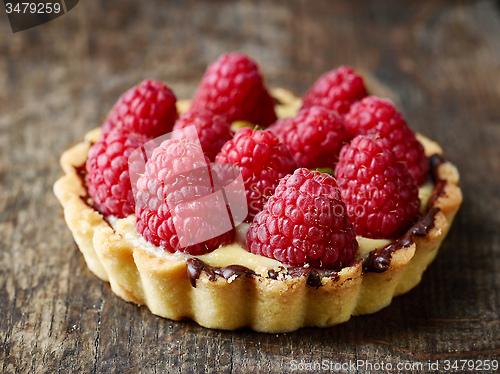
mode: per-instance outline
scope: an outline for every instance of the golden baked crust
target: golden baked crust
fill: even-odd
[[[130,239],[128,234],[135,224],[131,217],[119,221],[113,226],[89,204],[82,172],[90,145],[99,137],[100,129],[87,133],[85,140],[62,153],[61,164],[65,174],[54,185],[54,192],[63,207],[65,219],[90,270],[104,281],[109,281],[113,292],[124,300],[147,306],[154,314],[174,320],[190,319],[205,327],[223,329],[247,327],[264,332],[285,332],[308,326],[326,327],[347,321],[351,316],[376,312],[391,303],[393,297],[409,291],[420,282],[423,272],[435,257],[461,204],[462,194],[458,186],[459,174],[452,164],[434,156],[435,185],[425,218],[418,223],[392,248],[372,251],[366,261],[359,260],[337,272],[319,272],[305,269],[249,271],[239,268],[212,268],[183,254],[165,255],[151,250]],[[277,111],[280,117],[292,116],[300,105],[300,99],[284,89],[274,89],[273,96],[278,100]],[[440,146],[419,133],[418,138],[424,146],[427,155],[443,155]],[[185,100],[178,103],[181,110],[190,105]]]

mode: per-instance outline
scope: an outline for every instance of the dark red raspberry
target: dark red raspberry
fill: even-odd
[[[185,129],[190,126],[195,126],[200,143],[205,155],[213,162],[217,154],[225,143],[233,137],[233,133],[230,129],[231,124],[224,115],[218,115],[202,108],[190,110],[182,114],[177,121],[174,127],[173,139],[181,139],[185,138],[192,142],[196,141],[194,134]]]
[[[120,127],[143,134],[151,138],[154,138],[167,133],[171,131],[178,116],[176,106],[176,98],[172,91],[162,82],[151,80],[145,80],[139,85],[132,88],[122,95],[109,114],[103,125],[103,131],[107,132],[116,127]]]
[[[236,132],[234,138],[226,143],[216,158],[216,163],[230,163],[240,167],[245,187],[248,205],[248,214],[247,221],[251,221],[256,214],[261,211],[267,198],[272,195],[280,179],[286,175],[293,172],[296,168],[296,164],[290,154],[286,146],[280,143],[275,134],[268,130],[261,131],[248,128],[242,128]]]
[[[219,195],[214,194],[215,190],[211,175],[210,162],[204,155],[199,145],[183,140],[168,139],[155,149],[146,164],[144,173],[140,176],[137,182],[136,203],[136,229],[147,241],[170,252],[180,251],[194,255],[198,255],[210,252],[222,245],[231,243],[234,238],[234,229],[229,216],[224,198]]]
[[[238,53],[229,53],[223,55],[215,62],[209,66],[199,86],[192,104],[192,108],[203,107],[217,114],[225,114],[230,122],[241,120],[265,127],[277,120],[274,108],[274,102],[265,85],[256,63],[246,55]]]
[[[418,195],[418,188],[402,162],[398,161],[396,156],[391,150],[389,140],[375,136],[358,136],[342,149],[339,160],[335,170],[335,176],[342,193],[342,197],[347,206],[350,218],[356,230],[357,235],[373,238],[394,238],[398,237],[408,230],[418,215],[420,207],[420,201]]]
[[[321,106],[334,111],[339,114],[343,115],[348,112],[351,105],[355,102],[361,99],[367,95],[367,91],[364,84],[362,77],[355,72],[352,68],[344,66],[326,73],[320,77],[304,96],[302,108],[308,108],[312,106]]]
[[[256,215],[247,234],[247,246],[250,252],[278,260],[286,264],[300,266],[308,265],[317,268],[337,269],[353,260],[358,247],[353,227],[348,218],[346,207],[342,201],[340,192],[333,177],[316,171],[310,171],[306,169],[297,169],[292,175],[288,175],[281,180],[273,195],[269,199],[262,212]]]
[[[427,179],[429,164],[422,145],[416,138],[412,130],[410,129],[400,113],[396,110],[392,102],[388,100],[373,96],[369,96],[359,102],[354,104],[349,112],[345,117],[345,125],[347,130],[351,136],[362,135],[378,135],[389,140],[391,144],[392,149],[400,161],[404,162],[414,180],[418,185],[422,185]]]
[[[302,109],[295,117],[281,119],[271,126],[270,128],[289,149],[298,166],[308,168],[320,168],[324,167],[333,168],[338,160],[338,156],[342,147],[348,141],[348,136],[343,123],[343,119],[334,112],[318,106]]]
[[[123,129],[114,129],[107,133],[102,135],[98,142],[90,148],[86,165],[87,174],[86,179],[89,195],[93,199],[95,208],[104,215],[112,215],[122,218],[134,213],[134,201],[129,174],[128,161],[130,154],[149,139],[143,135]]]

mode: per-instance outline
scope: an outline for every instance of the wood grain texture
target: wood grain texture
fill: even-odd
[[[12,34],[3,9],[0,16],[0,371],[6,373],[29,372],[146,372],[196,373],[289,372],[293,361],[308,363],[320,362],[339,363],[361,360],[377,363],[423,362],[451,359],[500,359],[500,274],[500,10],[498,1],[385,1],[361,2],[339,1],[170,1],[105,1],[85,0],[65,16],[34,29]],[[375,314],[352,318],[349,322],[329,329],[311,328],[274,336],[245,330],[230,332],[204,329],[191,322],[174,322],[156,317],[145,308],[121,301],[105,284],[90,273],[62,218],[62,211],[52,192],[52,184],[61,173],[57,158],[68,145],[83,138],[84,133],[97,125],[123,91],[147,77],[166,81],[181,99],[191,97],[206,66],[222,53],[236,50],[251,54],[260,64],[270,86],[284,86],[302,95],[320,74],[343,64],[361,68],[384,87],[406,117],[411,127],[438,141],[461,172],[464,203],[438,257],[415,290],[394,300],[391,306]],[[360,367],[358,373],[372,372]]]

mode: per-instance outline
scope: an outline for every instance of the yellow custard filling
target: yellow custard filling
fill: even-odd
[[[223,246],[207,254],[199,256],[194,256],[210,266],[217,267],[223,267],[233,265],[241,265],[261,274],[269,269],[274,269],[285,265],[276,260],[250,253],[244,248],[245,238],[250,224],[243,223],[236,228],[235,241],[229,245]],[[111,217],[107,218],[115,231],[125,239],[158,256],[175,259],[188,258],[192,256],[180,252],[172,253],[166,251],[149,243],[136,232],[135,225],[135,216],[131,215],[123,219],[118,219]],[[392,242],[392,240],[386,239],[374,239],[357,236],[359,247],[355,258],[366,258],[370,252],[378,248],[384,247]],[[419,188],[419,196],[424,213],[433,189],[433,183],[429,181]]]
[[[429,179],[426,183],[419,188],[419,198],[421,202],[420,212],[421,214],[425,214],[427,210],[429,200],[434,188],[434,183],[430,180]]]

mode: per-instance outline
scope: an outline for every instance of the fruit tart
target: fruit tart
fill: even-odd
[[[146,81],[126,92],[111,110],[101,127],[87,133],[83,141],[65,151],[60,159],[64,174],[54,185],[54,191],[64,210],[64,217],[91,272],[110,284],[113,292],[126,301],[147,306],[154,314],[174,320],[190,319],[208,328],[233,329],[245,327],[264,332],[285,332],[308,326],[328,327],[349,320],[351,316],[373,313],[389,305],[393,297],[408,292],[420,282],[423,272],[434,259],[462,202],[457,169],[444,158],[439,144],[413,131],[391,101],[373,95],[366,86],[362,74],[346,66],[324,74],[301,99],[285,89],[268,89],[256,63],[246,55],[229,52],[209,66],[192,101],[178,101],[169,87],[158,81]]]

